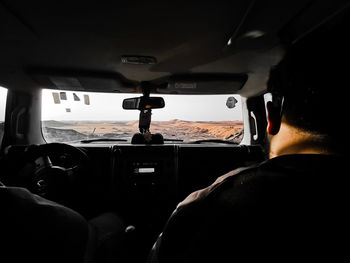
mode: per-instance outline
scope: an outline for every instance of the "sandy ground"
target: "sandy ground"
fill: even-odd
[[[195,140],[212,138],[217,139],[232,139],[233,135],[239,133],[243,128],[243,123],[240,121],[230,121],[208,122],[193,122],[178,120],[173,120],[169,121],[153,121],[150,129],[152,133],[161,133],[165,138],[176,139],[188,139],[190,137]],[[122,136],[120,137],[131,136],[138,131],[138,121],[133,121],[129,122],[80,122],[64,123],[57,122],[53,123],[47,122],[45,127],[49,127],[64,130],[74,130],[82,134],[103,136],[112,134]]]

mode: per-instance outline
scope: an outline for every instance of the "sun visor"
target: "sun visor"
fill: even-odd
[[[167,85],[160,85],[160,87],[156,89],[156,93],[167,94],[194,94],[192,95],[201,94],[233,94],[240,90],[244,85],[248,78],[246,74],[189,74],[187,75],[174,75],[168,78]]]
[[[86,73],[88,72],[81,73],[53,72],[29,72],[29,75],[42,87],[48,89],[56,89],[77,91],[106,92],[134,93],[137,91],[138,82],[134,82],[127,80],[118,74],[92,73]]]

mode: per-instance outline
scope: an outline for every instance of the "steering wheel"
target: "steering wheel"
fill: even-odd
[[[65,204],[69,197],[75,190],[77,176],[83,172],[87,167],[89,163],[89,159],[86,153],[80,149],[70,145],[61,143],[47,143],[49,144],[35,145],[30,145],[25,149],[23,158],[25,163],[19,174],[25,187],[33,193],[41,196],[47,199],[63,204]]]

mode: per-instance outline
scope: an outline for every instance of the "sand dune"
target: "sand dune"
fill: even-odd
[[[152,133],[161,133],[165,138],[174,139],[181,139],[185,141],[208,139],[226,139],[240,141],[242,138],[243,123],[240,121],[217,121],[213,122],[203,121],[198,121],[194,122],[175,119],[168,121],[152,121],[151,127],[150,129]],[[78,122],[80,121],[72,122],[54,122],[54,126],[51,126],[52,122],[48,121],[43,123],[43,127],[53,128],[61,130],[60,136],[63,130],[71,131],[73,130],[85,136],[105,136],[112,137],[115,135],[116,137],[131,138],[131,136],[139,131],[138,126],[138,121],[114,122]]]

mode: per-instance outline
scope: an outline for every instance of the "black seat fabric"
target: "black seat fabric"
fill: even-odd
[[[149,258],[149,262],[228,262],[256,260],[267,262],[283,262],[291,260],[303,261],[328,260],[338,260],[348,253],[343,238],[347,239],[349,233],[348,206],[349,195],[348,172],[345,168],[345,162],[339,156],[313,155],[287,155],[272,159],[228,177],[220,183],[202,192],[196,200],[178,207],[169,220],[164,230],[153,248]]]
[[[1,209],[0,216],[0,254],[2,263],[9,262],[76,262],[83,262],[86,249],[89,232],[87,223],[83,217],[68,208],[64,207],[32,194],[24,188],[8,187],[0,186],[0,205]]]

